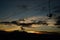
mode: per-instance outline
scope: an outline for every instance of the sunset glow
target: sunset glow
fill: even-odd
[[[47,34],[47,32],[43,32],[33,31],[26,31],[29,33],[41,34]]]

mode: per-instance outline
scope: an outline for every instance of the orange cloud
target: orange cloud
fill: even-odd
[[[0,24],[0,30],[6,31],[11,32],[9,31],[21,30],[20,28],[21,27],[13,24],[7,24],[9,25],[4,24]]]

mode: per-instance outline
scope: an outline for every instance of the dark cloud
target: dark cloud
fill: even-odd
[[[56,25],[60,25],[60,16],[57,17]]]
[[[10,0],[8,1],[8,0],[0,1],[0,18],[3,20],[5,19],[6,20],[6,19],[9,19],[9,18],[14,19],[15,18],[15,19],[24,18],[24,17],[28,17],[28,16],[40,16],[43,15],[43,16],[47,15],[49,13],[48,10],[49,10],[48,5],[49,5],[49,3],[48,2],[49,0]],[[59,8],[60,7],[59,4],[60,3],[59,0],[50,0],[50,9],[51,9],[52,13],[60,13],[59,9],[60,10],[60,8]],[[58,7],[59,6],[59,7]]]
[[[53,13],[60,13],[60,6],[57,6],[52,9],[54,9]]]
[[[28,5],[17,5],[17,8],[20,9],[27,10],[28,9]]]

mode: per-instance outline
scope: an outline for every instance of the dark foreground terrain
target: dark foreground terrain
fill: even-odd
[[[55,33],[45,34],[35,34],[31,33],[21,32],[17,31],[11,32],[0,31],[0,40],[36,40],[34,39],[39,40],[45,39],[43,40],[50,40],[48,39],[52,40],[50,39],[56,40],[60,40],[60,34],[59,33]]]

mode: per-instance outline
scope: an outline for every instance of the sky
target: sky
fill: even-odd
[[[58,14],[59,16],[60,10],[60,0],[50,0],[50,9],[48,5],[49,5],[49,0],[0,0],[0,21],[5,21],[16,20],[22,18],[34,16],[46,16],[48,13],[49,15],[49,8],[51,11],[50,12],[53,13]]]

